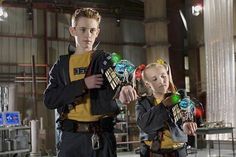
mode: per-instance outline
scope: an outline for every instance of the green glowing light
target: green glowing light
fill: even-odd
[[[172,104],[176,104],[180,102],[181,100],[181,96],[178,94],[172,94],[171,96],[171,100]]]
[[[119,62],[121,59],[122,58],[120,54],[114,53],[112,53],[112,59],[111,59],[114,64],[115,62],[115,64]]]

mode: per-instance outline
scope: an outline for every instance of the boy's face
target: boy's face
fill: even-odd
[[[150,87],[152,89],[153,93],[165,94],[167,91],[169,87],[169,77],[166,70],[163,66],[158,66],[156,67],[152,67],[146,70],[146,76],[147,80],[146,85]]]
[[[95,19],[83,17],[80,17],[77,22],[77,25],[74,27],[70,27],[70,32],[72,36],[74,36],[76,44],[76,46],[79,50],[84,51],[91,51],[93,47],[93,45],[100,31],[98,22]]]

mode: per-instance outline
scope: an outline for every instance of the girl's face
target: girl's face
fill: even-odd
[[[154,66],[147,69],[146,69],[145,73],[146,79],[147,80],[146,83],[147,86],[150,87],[153,92],[153,93],[158,94],[163,94],[167,93],[169,86],[169,77],[167,73],[167,71],[164,67],[160,65],[161,66]]]

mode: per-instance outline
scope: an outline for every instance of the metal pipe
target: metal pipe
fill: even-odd
[[[33,114],[35,119],[37,119],[37,108],[36,93],[36,82],[35,67],[35,57],[36,56],[32,55],[32,65],[33,63],[32,70],[32,88],[33,86],[32,91],[32,95],[34,107],[34,114]]]
[[[48,43],[46,42],[48,42],[47,38],[48,40],[47,33],[47,12],[48,11],[44,10],[44,50],[45,58],[45,62],[48,66],[49,61],[48,58]],[[47,76],[49,71],[49,68],[47,67],[45,67],[45,76]],[[48,80],[48,79],[49,78],[45,79]],[[57,35],[56,37],[58,37]],[[57,18],[56,19],[57,21]]]
[[[22,76],[18,76],[14,78],[19,79],[32,79],[32,77],[28,76],[20,77]],[[38,80],[46,80],[48,78],[46,77],[35,77],[37,81]]]
[[[39,149],[39,121],[37,120],[32,120],[30,121],[31,127],[31,150],[30,157],[40,157],[41,155]]]
[[[3,83],[32,83],[32,80],[18,80],[10,79],[12,80],[7,79],[6,81],[6,79],[4,80],[0,79],[0,82]],[[40,80],[36,82],[39,83],[44,83],[44,84],[48,81],[44,80]]]
[[[32,83],[32,80],[15,80],[13,81],[10,82],[21,83]],[[41,80],[37,81],[37,83],[46,83],[48,81],[44,80]],[[6,81],[4,82],[8,82],[10,81]],[[2,80],[1,82],[3,82]]]
[[[15,76],[29,76],[30,75],[31,77],[32,73],[21,73],[23,72],[15,73],[6,73],[2,72],[4,73],[0,73],[0,78],[1,76],[5,76],[5,75],[10,77],[12,74],[15,78]],[[36,73],[37,76],[44,76],[44,75],[40,73]]]
[[[130,144],[141,143],[141,141],[130,141],[126,142],[117,142],[117,144]]]
[[[50,65],[46,64],[35,64],[34,66],[37,67],[48,67]],[[18,66],[28,67],[32,67],[33,65],[34,64],[18,64]]]
[[[18,80],[25,79],[32,79],[32,76],[12,76],[6,75],[8,76],[0,75],[0,79],[14,79]],[[48,78],[45,76],[36,76],[36,80],[45,80]]]
[[[0,34],[0,37],[4,37],[15,38],[31,38],[29,39],[33,38],[37,38],[41,39],[43,38],[39,36],[25,35],[18,35],[4,34]]]
[[[55,31],[56,36],[55,34],[56,38],[58,38],[58,13],[56,11],[55,16],[55,21],[56,31],[55,29],[56,33]]]
[[[32,18],[31,22],[32,20],[32,25],[31,36],[34,36],[34,11],[32,7]]]
[[[21,64],[17,63],[0,63],[1,66],[17,66],[26,67],[30,67],[34,66],[31,64],[27,64],[21,63],[23,64],[19,63]],[[50,65],[44,64],[35,64],[36,67],[46,67]]]
[[[30,38],[39,39],[45,39],[49,41],[58,41],[67,42],[71,42],[74,40],[65,38],[48,37],[44,37],[33,35],[35,36],[21,35],[8,35],[0,34],[0,37],[18,38],[28,38],[32,39]],[[133,42],[122,42],[118,43],[105,41],[100,41],[100,44],[107,45],[124,46],[122,45],[133,46],[141,47],[145,46],[145,43]]]

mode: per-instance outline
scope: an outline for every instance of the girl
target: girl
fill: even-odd
[[[170,68],[164,61],[160,60],[156,63],[152,63],[146,66],[142,72],[142,79],[148,89],[152,91],[152,93],[139,99],[136,106],[136,110],[137,124],[141,131],[145,133],[141,138],[144,141],[145,145],[149,146],[150,154],[153,157],[185,157],[187,156],[185,144],[187,141],[187,135],[194,135],[196,130],[196,123],[187,121],[177,120],[176,122],[176,118],[173,112],[174,105],[171,96],[165,96],[169,93],[175,93],[176,89],[173,83]]]

